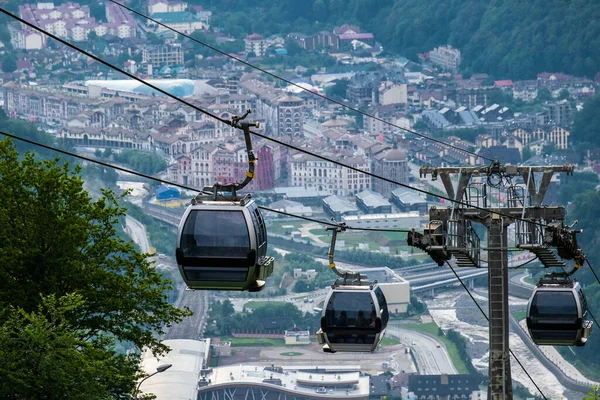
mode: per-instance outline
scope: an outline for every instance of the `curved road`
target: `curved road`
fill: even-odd
[[[411,347],[414,353],[420,374],[425,375],[456,374],[457,371],[452,362],[444,344],[431,336],[420,332],[408,329],[404,329],[390,324],[386,329],[386,333],[398,339],[403,343]]]
[[[126,227],[125,231],[140,248],[142,253],[149,253],[150,249],[150,245],[148,239],[147,233],[144,225],[137,220],[130,216],[126,214]]]
[[[197,339],[203,335],[206,323],[205,318],[207,313],[208,297],[206,291],[196,291],[186,290],[184,285],[180,290],[176,306],[177,308],[189,307],[194,313],[193,315],[184,319],[178,324],[171,326],[164,335],[164,339]],[[147,233],[144,225],[130,216],[126,215],[126,233],[128,233],[134,242],[138,244],[143,253],[148,253],[150,249]]]

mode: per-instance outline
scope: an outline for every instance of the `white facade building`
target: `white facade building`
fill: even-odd
[[[456,49],[451,46],[447,45],[448,46],[441,46],[434,49],[430,52],[430,59],[431,63],[438,65],[448,70],[457,71],[461,61],[461,55],[460,50]]]

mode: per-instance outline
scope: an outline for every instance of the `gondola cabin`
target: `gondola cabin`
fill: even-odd
[[[587,302],[579,282],[553,278],[555,279],[542,279],[537,285],[529,302],[527,312],[527,326],[532,340],[538,345],[571,346],[584,346],[591,334],[593,322],[588,320]]]
[[[333,284],[324,304],[321,320],[321,328],[318,334],[319,343],[324,344],[324,352],[356,352],[375,351],[384,335],[389,317],[387,304],[381,288],[371,282],[366,284],[344,285]]]
[[[240,290],[259,291],[264,287],[266,278],[273,273],[273,257],[266,257],[267,247],[267,234],[264,220],[260,210],[252,199],[243,199],[238,201],[203,201],[189,206],[182,217],[178,231],[176,258],[182,278],[190,289],[207,290]]]

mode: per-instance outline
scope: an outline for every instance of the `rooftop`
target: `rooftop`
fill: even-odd
[[[240,386],[245,383],[302,394],[311,398],[325,398],[329,399],[344,398],[367,398],[369,394],[370,378],[366,376],[360,376],[360,366],[354,366],[349,369],[347,365],[337,371],[330,366],[326,368],[311,366],[285,366],[271,370],[262,366],[246,365],[236,365],[213,368],[213,373],[207,376],[212,383],[199,389],[200,391],[209,390],[217,386]],[[327,392],[315,391],[325,387],[329,390]],[[281,385],[264,381],[281,381]]]
[[[355,195],[356,197],[362,201],[365,205],[365,206],[374,208],[391,206],[391,204],[380,194],[369,190],[365,190]]]
[[[164,372],[156,375],[151,379],[144,381],[139,390],[144,393],[153,393],[157,400],[197,398],[197,392],[196,388],[199,375],[204,363],[207,361],[207,352],[209,351],[210,339],[206,339],[201,341],[182,339],[177,340],[166,340],[162,342],[171,348],[171,351],[163,356],[159,359],[153,356],[151,351],[146,351],[142,357],[142,369],[147,373],[154,373],[159,365],[166,364],[172,364],[172,367]]]
[[[336,195],[332,195],[322,200],[334,212],[344,213],[353,212],[357,212],[358,210],[350,201],[345,198]]]

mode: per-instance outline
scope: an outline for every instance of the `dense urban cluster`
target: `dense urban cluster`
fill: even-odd
[[[495,159],[507,164],[540,165],[575,163],[600,171],[600,143],[594,130],[584,132],[576,116],[592,117],[600,76],[576,76],[561,71],[536,73],[535,79],[520,80],[476,71],[473,65],[466,66],[462,47],[436,43],[426,51],[403,56],[394,53],[381,43],[381,29],[348,23],[299,24],[283,33],[267,34],[237,15],[224,15],[222,3],[175,0],[138,0],[125,3],[153,19],[146,19],[109,0],[99,4],[83,1],[19,3],[14,15],[97,56],[121,70],[185,101],[187,105],[61,44],[25,24],[13,21],[0,28],[0,102],[7,121],[36,127],[53,136],[55,145],[130,167],[134,158],[148,166],[146,171],[170,182],[198,189],[220,183],[240,182],[248,176],[248,151],[241,131],[227,123],[251,110],[248,119],[260,123],[253,131],[292,147],[253,136],[252,142],[257,161],[255,179],[246,187],[262,205],[307,217],[330,218],[358,229],[421,229],[431,206],[445,204],[433,195],[445,188],[438,182],[429,182],[418,176],[418,166],[478,166]],[[452,329],[450,335],[439,330],[419,335],[413,346],[437,346],[432,337],[441,337],[466,364],[457,370],[451,360],[428,371],[402,371],[394,376],[364,376],[365,364],[371,371],[392,370],[375,356],[347,368],[325,370],[313,367],[287,369],[251,365],[224,367],[215,384],[241,380],[278,385],[266,398],[275,398],[286,385],[307,398],[329,395],[379,399],[389,396],[414,399],[478,397],[483,378],[467,353],[472,345]],[[220,298],[193,329],[216,338],[194,341],[197,364],[189,389],[203,399],[209,396],[194,391],[208,384],[205,374],[213,358],[237,356],[231,349],[246,339],[274,339],[274,345],[308,345],[319,321],[312,313],[322,311],[313,300],[332,277],[318,270],[321,264],[306,255],[294,264],[295,253],[288,253],[276,276],[279,286],[269,294],[281,296],[283,305],[261,305]],[[340,261],[371,266],[398,259],[396,266],[414,266],[403,258],[414,256],[395,232],[339,240]],[[169,252],[172,233],[186,194],[163,185],[152,202],[146,191],[140,207],[114,208],[114,218],[148,219],[162,232],[158,251]],[[320,251],[328,246],[329,237],[317,235],[314,225],[301,226],[292,218],[276,219],[274,214],[266,215],[270,229],[283,220],[285,225],[269,231],[271,243],[282,243],[297,251]],[[566,181],[549,181],[546,202],[583,203],[574,193],[595,188],[598,176],[589,173]],[[408,282],[398,276],[405,286],[402,302],[387,295],[389,305],[403,304],[389,312],[395,317],[427,315],[427,307],[408,294]],[[428,280],[449,278],[442,274],[435,277],[411,277],[425,285],[411,287],[412,293],[435,293]],[[384,285],[397,273],[383,265],[368,271]],[[139,361],[146,370],[154,361],[148,354],[135,354],[126,366],[133,371]],[[343,4],[336,0],[309,1],[316,14]],[[417,359],[408,350],[397,358],[408,365],[427,365],[427,357]],[[155,301],[171,313],[164,320],[170,324],[189,314]],[[172,340],[175,355],[182,358],[192,345]],[[133,344],[163,349],[149,336]],[[4,169],[20,165],[15,151],[5,143],[12,158]],[[291,304],[291,293],[303,293],[298,306]],[[465,278],[471,290],[480,275]],[[133,378],[117,387],[132,390]],[[406,329],[395,327],[399,341]],[[156,214],[144,214],[150,202]],[[578,207],[572,215],[584,214],[585,207]],[[597,296],[590,296],[590,304],[600,304]],[[98,180],[107,178],[98,166]],[[255,396],[254,389],[246,389],[245,396]],[[164,323],[152,319],[152,329]],[[165,207],[173,197],[178,205]],[[406,185],[424,189],[419,194]],[[209,298],[195,299],[204,306]],[[215,336],[232,336],[222,342]],[[443,357],[431,355],[436,364]],[[223,50],[217,53],[203,44]]]

